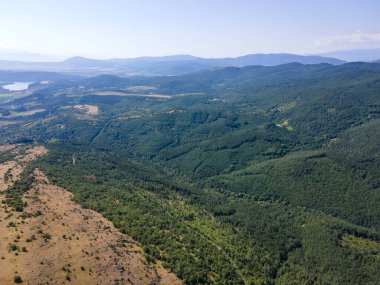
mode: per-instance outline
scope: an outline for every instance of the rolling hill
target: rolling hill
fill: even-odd
[[[351,62],[370,62],[379,58],[380,58],[380,51],[379,47],[374,49],[362,49],[346,50],[342,50],[330,52],[319,54],[321,56],[332,57]]]
[[[335,65],[343,64],[344,61],[329,57],[315,56],[306,56],[290,54],[252,54],[235,58],[218,58],[210,59],[184,55],[157,57],[146,57],[127,59],[96,60],[80,57],[73,57],[60,62],[29,62],[7,61],[0,61],[0,70],[52,71],[91,74],[109,73],[123,75],[179,75],[217,67],[230,66],[241,67],[249,65],[256,65],[271,66],[294,62],[305,64],[310,64],[327,63]]]
[[[380,112],[380,65],[372,63],[350,63],[339,65],[290,63],[274,66],[220,67],[177,76],[137,77],[121,77],[109,75],[63,79],[35,90],[30,95],[0,103],[0,144],[43,145],[49,151],[46,155],[30,163],[24,174],[25,182],[4,192],[7,207],[23,211],[27,179],[36,168],[43,172],[51,183],[72,193],[74,201],[83,207],[100,213],[122,233],[130,236],[141,244],[147,261],[161,265],[172,272],[186,284],[377,284],[379,279],[380,253],[380,179],[379,172],[380,150],[378,145]],[[0,161],[6,161],[13,153],[1,151]],[[70,64],[75,64],[83,59],[73,59]]]

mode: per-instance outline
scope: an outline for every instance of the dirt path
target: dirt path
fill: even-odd
[[[146,263],[141,247],[128,236],[117,230],[111,223],[98,213],[83,208],[71,200],[73,194],[62,188],[51,184],[46,176],[39,170],[34,170],[36,181],[33,187],[24,196],[24,201],[28,204],[23,213],[13,211],[4,204],[0,210],[0,284],[14,284],[14,276],[20,276],[25,284],[92,284],[182,284],[175,276],[159,266]],[[10,169],[15,181],[21,172],[23,163],[45,153],[44,149],[38,148],[27,152],[23,156],[19,156],[16,161],[10,161],[0,165],[0,191],[5,189],[12,181],[4,182],[4,174]],[[1,194],[0,199],[5,197]]]

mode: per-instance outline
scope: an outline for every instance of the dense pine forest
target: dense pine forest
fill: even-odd
[[[27,166],[19,182],[6,191],[6,201],[18,211],[23,211],[22,196],[32,179],[29,175],[34,168],[41,168],[52,182],[73,192],[75,201],[102,214],[118,228],[140,242],[150,263],[160,263],[188,284],[379,284],[380,272],[380,63],[350,63],[338,66],[326,64],[304,65],[295,63],[269,67],[258,66],[217,68],[181,76],[123,78],[109,75],[85,78],[55,74],[51,84],[33,84],[31,93],[17,99],[0,101],[0,144],[35,144],[47,146],[48,154]],[[45,79],[46,74],[33,74],[36,81]],[[0,151],[0,161],[12,154]],[[16,72],[12,76],[27,76]]]

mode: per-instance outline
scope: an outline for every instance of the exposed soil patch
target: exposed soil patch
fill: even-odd
[[[18,123],[19,122],[13,121],[1,121],[0,119],[0,127],[4,126]]]
[[[28,149],[26,149],[25,153],[22,154],[16,157],[17,160],[23,162],[27,162],[35,160],[39,157],[45,155],[48,151],[45,147],[41,146],[35,146],[35,147]]]
[[[277,127],[284,128],[288,130],[288,131],[292,131],[294,130],[292,126],[289,123],[288,119],[285,120],[281,123],[280,124],[276,124]]]
[[[136,86],[129,86],[122,89],[122,90],[136,92],[149,91],[158,89],[156,87],[152,86],[134,85]]]
[[[135,94],[127,93],[112,91],[105,91],[103,92],[98,92],[94,93],[97,95],[106,96],[124,96],[139,97],[156,98],[165,99],[169,99],[173,97],[169,95],[155,94]]]
[[[74,108],[76,109],[85,110],[86,112],[86,114],[91,115],[98,115],[99,111],[99,110],[98,106],[92,105],[84,104],[82,105],[75,105]]]
[[[0,284],[14,284],[14,278],[19,275],[25,284],[149,284],[182,284],[177,278],[159,265],[147,263],[140,246],[127,235],[121,233],[111,223],[98,213],[84,208],[72,201],[72,194],[63,188],[51,184],[45,174],[38,169],[34,171],[35,181],[32,188],[24,195],[23,199],[27,204],[23,212],[15,212],[3,203],[0,209]],[[19,154],[15,160],[0,164],[0,191],[4,190],[18,178],[23,169],[26,162],[46,153],[46,149],[42,147],[34,147]],[[12,173],[12,180],[4,180],[5,172]],[[0,193],[0,200],[4,200],[4,195]]]
[[[11,145],[4,145],[0,146],[0,151],[6,151],[14,149],[18,146],[14,144]]]
[[[11,114],[6,116],[1,116],[0,114],[0,117],[7,118],[13,118],[18,117],[29,116],[46,111],[45,109],[32,109],[34,110],[22,111],[18,112],[11,110]]]

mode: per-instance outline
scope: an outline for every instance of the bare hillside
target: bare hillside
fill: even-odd
[[[127,235],[123,234],[115,228],[113,224],[96,212],[83,208],[71,200],[72,194],[60,187],[51,184],[45,174],[38,169],[34,171],[35,181],[32,188],[23,196],[27,206],[23,212],[17,212],[3,204],[0,211],[0,284],[14,284],[18,275],[24,284],[180,284],[181,282],[172,274],[158,265],[148,264],[142,253],[141,247]],[[17,179],[26,162],[46,153],[46,149],[38,147],[26,151],[15,160],[6,162],[0,165],[0,191],[5,190],[13,181]],[[1,194],[0,199],[4,199],[5,195]],[[13,151],[18,151],[16,146]]]

